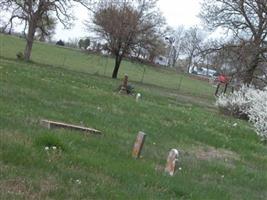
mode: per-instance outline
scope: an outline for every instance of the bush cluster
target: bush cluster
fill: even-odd
[[[133,85],[129,84],[128,83],[126,90],[127,94],[130,95],[134,95],[135,93],[135,89]],[[117,90],[118,91],[120,91],[123,86],[124,85],[120,85]]]
[[[217,99],[216,104],[219,108],[222,113],[232,115],[236,117],[243,118],[247,118],[254,126],[257,133],[261,138],[263,140],[267,141],[267,87],[262,90],[256,89],[252,86],[243,86],[238,90],[231,94],[227,95],[222,95]]]
[[[22,52],[18,52],[16,55],[17,59],[22,60],[24,56]]]

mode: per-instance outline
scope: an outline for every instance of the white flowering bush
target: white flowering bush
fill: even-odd
[[[257,133],[263,140],[267,141],[267,87],[263,90],[258,90],[251,86],[242,86],[239,90],[229,95],[222,95],[217,99],[216,104],[219,108],[224,114],[229,114],[241,118],[247,118],[254,126]]]
[[[221,112],[228,115],[232,115],[236,117],[244,119],[248,119],[248,116],[246,112],[244,111],[248,110],[248,108],[250,104],[251,99],[247,97],[252,96],[248,93],[250,93],[252,88],[246,86],[242,86],[239,90],[229,95],[227,95],[223,94],[219,96],[216,102],[216,104]]]
[[[263,140],[267,141],[267,87],[262,91],[258,90],[254,90],[254,92],[248,97],[252,99],[251,103],[246,112],[248,114],[249,118],[249,119],[253,124],[258,134]]]

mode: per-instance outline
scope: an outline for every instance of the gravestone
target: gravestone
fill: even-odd
[[[144,143],[146,136],[146,134],[142,132],[139,132],[137,136],[136,141],[135,141],[132,153],[132,156],[135,158],[139,158],[141,154],[141,153]]]
[[[120,92],[122,94],[127,94],[128,82],[128,76],[129,75],[125,74],[122,86],[121,85]]]
[[[176,166],[178,163],[178,159],[179,153],[177,149],[172,149],[169,153],[168,155],[167,162],[166,166],[165,171],[166,172],[171,176],[173,176],[176,170],[177,166]]]
[[[137,93],[136,98],[136,102],[140,102],[139,101],[141,98],[141,94],[139,93]]]

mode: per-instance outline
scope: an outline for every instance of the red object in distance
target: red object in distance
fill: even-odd
[[[219,75],[218,80],[219,82],[225,84],[229,82],[229,78],[227,76],[223,75]]]

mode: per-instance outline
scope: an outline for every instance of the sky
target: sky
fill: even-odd
[[[201,6],[200,4],[201,0],[159,0],[158,5],[159,7],[166,19],[168,24],[173,27],[176,27],[180,25],[191,26],[195,25],[200,23],[200,19],[197,16],[200,10]]]
[[[200,23],[200,19],[197,16],[200,10],[200,4],[201,0],[159,0],[158,6],[162,13],[165,17],[168,25],[175,28],[181,25],[188,27],[196,25]],[[83,21],[88,18],[88,11],[84,8],[78,5],[73,11],[74,16],[77,18],[74,22],[74,26],[69,30],[64,30],[62,26],[58,25],[54,39],[57,40],[61,39],[65,41],[77,38],[86,37],[87,35],[86,31],[84,27]]]

